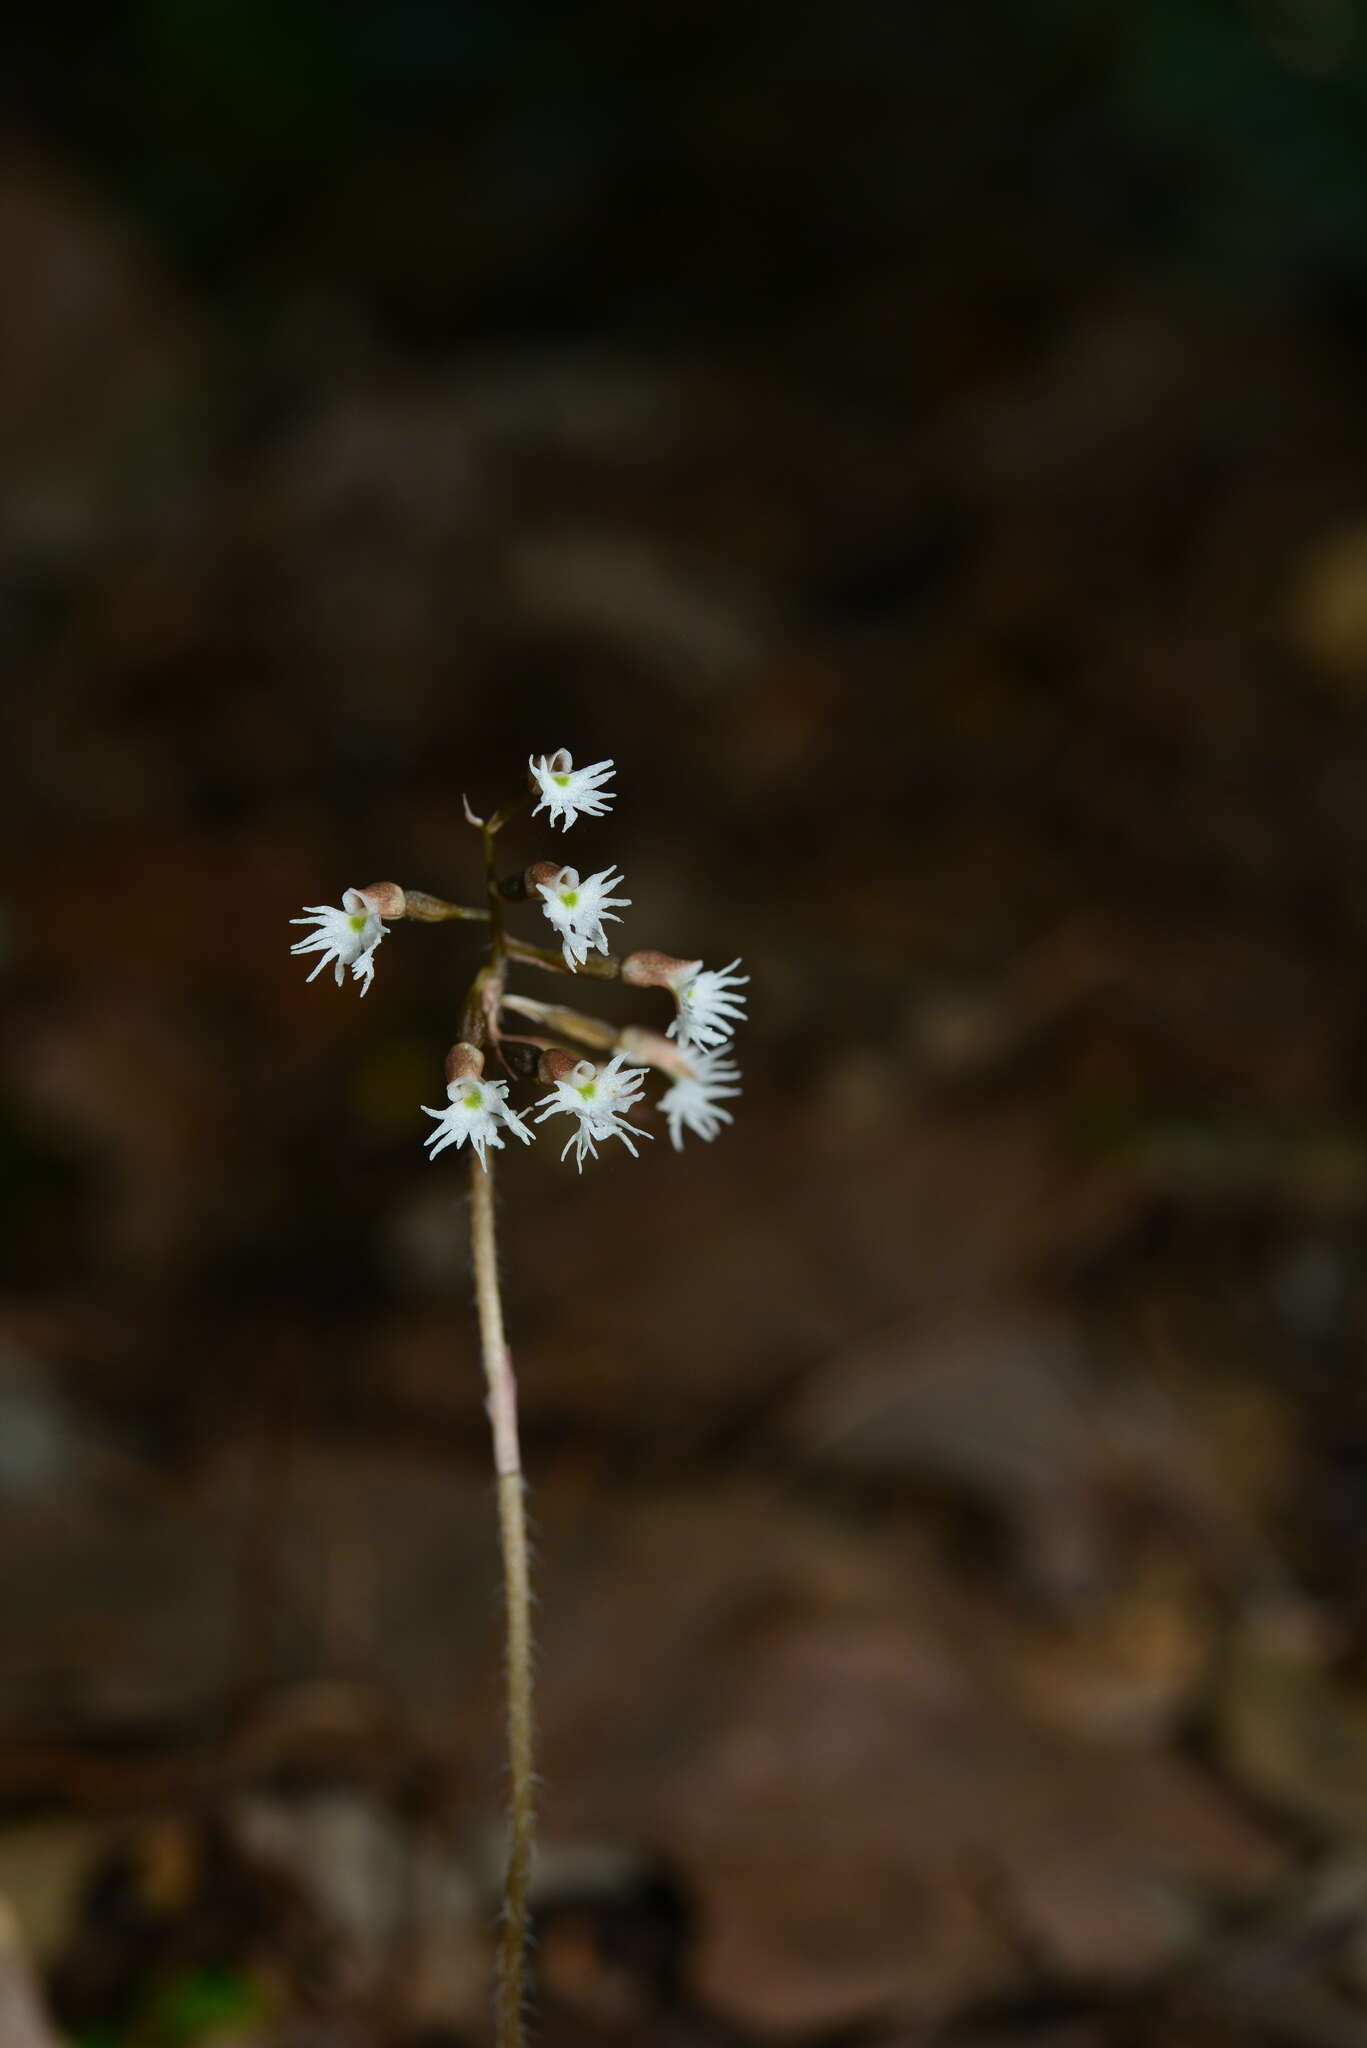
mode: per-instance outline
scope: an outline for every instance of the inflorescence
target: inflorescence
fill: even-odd
[[[527,786],[488,822],[467,814],[483,833],[489,898],[487,910],[470,910],[388,882],[344,891],[342,907],[314,906],[294,922],[315,928],[290,951],[318,957],[309,981],[332,963],[339,987],[348,967],[365,995],[374,977],[375,954],[392,920],[488,919],[491,929],[490,955],[467,998],[463,1033],[446,1058],[447,1107],[423,1109],[436,1122],[424,1140],[431,1156],[467,1142],[487,1172],[489,1148],[502,1149],[507,1131],[528,1144],[536,1134],[508,1103],[510,1082],[535,1075],[550,1090],[533,1103],[536,1125],[560,1114],[572,1119],[562,1158],[573,1148],[579,1170],[604,1139],[616,1137],[636,1157],[634,1138],[652,1136],[625,1114],[642,1103],[652,1067],[671,1082],[659,1101],[673,1147],[681,1150],[685,1131],[710,1142],[733,1117],[724,1104],[742,1093],[729,1042],[746,1013],[738,958],[721,970],[647,949],[618,958],[611,954],[605,926],[632,902],[617,893],[625,877],[611,865],[583,878],[570,866],[544,859],[500,883],[493,875],[494,836],[531,798],[562,831],[611,809],[612,760],[576,769],[566,749],[530,759]],[[556,972],[667,990],[676,1012],[665,1033],[634,1026],[621,1029],[563,1006],[508,993],[507,970],[523,963]],[[559,944],[558,952],[504,936],[504,908],[519,903],[539,905]],[[498,1057],[509,1079],[487,1079],[484,1074],[486,1048]],[[527,1020],[542,1027],[534,1037],[521,1028]]]

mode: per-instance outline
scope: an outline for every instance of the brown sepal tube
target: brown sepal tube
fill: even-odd
[[[401,886],[394,882],[382,881],[367,886],[359,891],[383,920],[396,920],[405,917],[408,907],[405,892]]]
[[[482,1077],[484,1058],[482,1051],[467,1041],[459,1041],[449,1049],[445,1062],[445,1076],[448,1086],[468,1079]]]

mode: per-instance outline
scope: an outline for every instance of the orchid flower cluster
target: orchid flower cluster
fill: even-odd
[[[529,758],[527,786],[487,821],[465,812],[484,837],[488,909],[469,909],[389,882],[344,891],[341,907],[314,906],[292,922],[314,927],[290,951],[317,957],[309,981],[331,964],[339,987],[348,969],[364,996],[374,980],[376,954],[391,922],[485,919],[491,926],[490,960],[478,973],[467,1000],[463,1034],[446,1057],[447,1107],[423,1110],[436,1121],[424,1141],[431,1157],[468,1143],[487,1172],[489,1148],[502,1149],[507,1133],[528,1144],[537,1133],[527,1125],[566,1115],[571,1126],[561,1157],[573,1150],[579,1171],[601,1143],[615,1137],[636,1157],[635,1139],[653,1135],[627,1116],[642,1103],[651,1068],[669,1080],[659,1100],[673,1147],[681,1150],[685,1131],[710,1142],[733,1117],[726,1104],[740,1095],[740,1072],[730,1057],[732,1033],[746,1015],[739,958],[720,970],[651,949],[613,956],[606,927],[632,904],[620,891],[625,877],[611,865],[591,874],[546,858],[509,877],[497,880],[493,841],[503,826],[535,796],[534,811],[565,832],[582,817],[603,817],[613,803],[611,759],[576,769],[568,750]],[[673,999],[674,1017],[664,1033],[630,1025],[623,1030],[569,1008],[508,992],[507,969],[520,962],[579,978],[617,978],[634,987],[664,989]],[[505,933],[505,906],[536,903],[550,926],[560,950],[531,946]],[[509,1103],[510,1082],[536,1076],[549,1090],[521,1113]],[[496,1054],[509,1079],[485,1074],[486,1049]],[[507,1017],[540,1025],[538,1036],[509,1030]]]
[[[497,1485],[506,1618],[505,1673],[509,1772],[508,1843],[498,1937],[497,2048],[524,2048],[523,2018],[536,1803],[530,1572],[515,1380],[505,1330],[496,1241],[493,1158],[511,1136],[528,1145],[552,1118],[569,1122],[561,1159],[573,1149],[578,1170],[611,1138],[633,1155],[650,1133],[640,1122],[652,1069],[667,1082],[657,1102],[676,1150],[687,1132],[710,1141],[730,1122],[741,1079],[731,1056],[731,1035],[746,1015],[739,959],[719,969],[649,949],[613,955],[608,932],[631,907],[620,870],[610,865],[589,874],[549,857],[501,878],[497,835],[530,804],[561,832],[611,811],[611,759],[577,769],[568,750],[530,758],[525,783],[487,819],[464,809],[482,839],[484,903],[472,908],[390,882],[344,891],[341,906],[315,905],[294,921],[309,928],[291,951],[313,961],[310,981],[331,965],[338,987],[349,972],[364,996],[374,980],[377,952],[393,922],[483,921],[489,944],[466,994],[457,1039],[446,1056],[446,1105],[423,1110],[434,1121],[424,1140],[431,1157],[467,1146],[469,1151],[471,1260]],[[618,1027],[565,1004],[542,1001],[508,988],[510,973],[524,964],[574,981],[617,979],[634,988],[663,990],[674,1008],[667,1028]],[[507,912],[517,906],[541,911],[555,943],[544,947],[514,936],[507,928]],[[546,1091],[520,1109],[509,1100],[513,1086],[535,1080]]]

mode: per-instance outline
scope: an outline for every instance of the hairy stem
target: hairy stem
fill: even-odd
[[[522,2010],[530,1877],[535,1823],[529,1570],[523,1483],[518,1435],[515,1380],[505,1337],[497,1266],[492,1158],[487,1170],[471,1157],[471,1234],[481,1346],[498,1489],[506,1622],[507,1727],[510,1776],[509,1838],[498,1954],[497,2048],[518,2048],[523,2039]]]
[[[498,1950],[496,2048],[520,2048],[531,1869],[535,1824],[529,1567],[514,1374],[505,1335],[495,1236],[493,1157],[471,1156],[471,1235],[478,1318],[497,1484],[505,1601],[507,1729],[510,1789],[508,1846]],[[495,872],[495,835],[504,817],[501,812],[489,823],[478,821],[482,839],[490,932],[489,958],[476,976],[465,1002],[465,1038],[481,1047],[497,1042],[498,1011],[504,989],[509,954]]]

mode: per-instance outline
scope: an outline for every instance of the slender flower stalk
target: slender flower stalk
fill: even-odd
[[[497,1260],[493,1164],[472,1155],[470,1166],[471,1235],[478,1319],[497,1482],[505,1602],[507,1735],[510,1779],[509,1830],[498,1953],[497,2048],[517,2048],[522,2039],[523,1989],[535,1816],[529,1561],[514,1374],[506,1341]]]
[[[497,1483],[504,1587],[506,1715],[509,1773],[509,1826],[502,1916],[499,1930],[496,2011],[496,2048],[519,2048],[523,2040],[523,2002],[535,1820],[530,1578],[514,1372],[505,1334],[495,1232],[493,1158],[472,1148],[470,1225],[478,1320]],[[447,1068],[458,1082],[490,1035],[498,1036],[497,1016],[507,970],[506,938],[495,864],[495,840],[502,814],[481,825],[491,942],[489,960],[477,975],[466,1001],[467,1045],[454,1048]],[[518,1136],[530,1137],[517,1118]],[[513,1115],[499,1102],[505,1118]]]
[[[465,819],[481,835],[486,903],[475,908],[390,882],[344,892],[341,907],[315,906],[296,922],[311,927],[292,952],[318,956],[310,980],[331,964],[340,987],[348,967],[364,995],[373,980],[375,953],[394,919],[423,924],[478,922],[488,926],[488,949],[469,986],[445,1069],[447,1106],[423,1110],[435,1122],[424,1138],[431,1158],[466,1144],[470,1153],[470,1226],[478,1327],[498,1493],[506,1636],[506,1712],[510,1786],[507,1858],[497,1957],[496,2048],[521,2048],[535,1826],[534,1736],[529,1565],[515,1379],[505,1331],[495,1232],[494,1158],[510,1133],[530,1145],[538,1134],[509,1101],[511,1087],[536,1075],[550,1088],[536,1103],[538,1125],[559,1114],[571,1119],[562,1159],[573,1149],[579,1171],[609,1137],[638,1158],[635,1140],[653,1135],[626,1117],[642,1100],[652,1071],[670,1083],[659,1102],[676,1150],[686,1131],[710,1141],[732,1120],[726,1104],[741,1093],[727,1040],[745,1013],[737,960],[724,970],[705,970],[700,962],[645,948],[620,960],[608,952],[605,925],[631,902],[612,893],[624,879],[613,865],[584,877],[558,861],[539,860],[498,881],[495,860],[497,834],[532,802],[563,830],[611,809],[612,760],[575,769],[567,749],[530,758],[528,780],[490,815],[481,817],[464,801]],[[669,991],[676,1012],[667,1036],[654,1026],[612,1023],[507,990],[510,970],[525,965],[581,979],[619,980],[631,988]],[[529,944],[506,931],[505,909],[518,904],[541,909],[561,942],[556,950]],[[536,1037],[503,1028],[505,1017],[539,1027]]]

